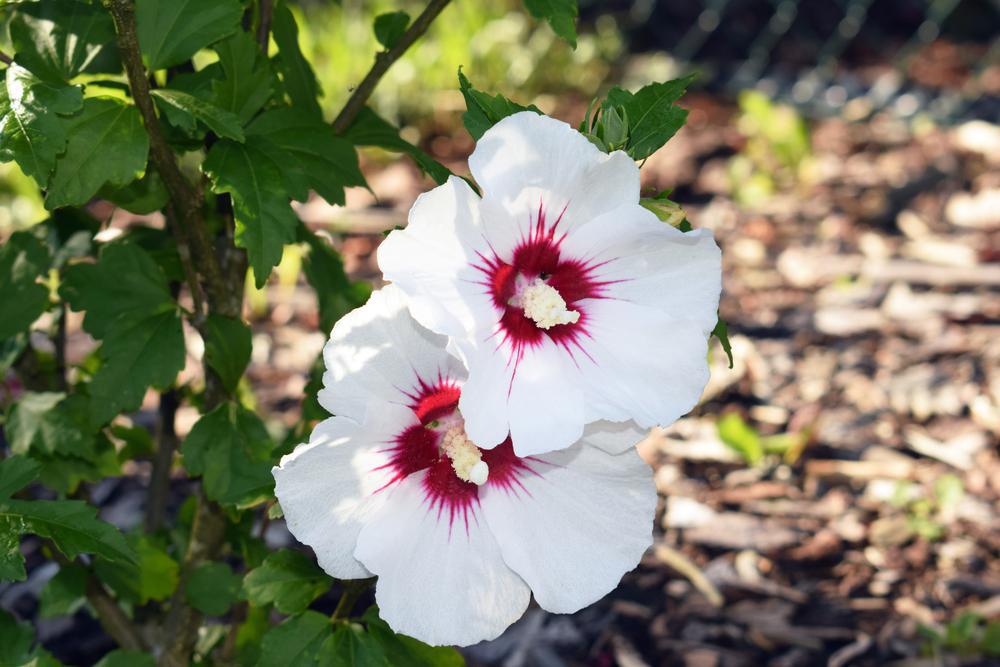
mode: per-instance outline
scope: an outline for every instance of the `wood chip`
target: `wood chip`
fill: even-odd
[[[702,545],[735,550],[749,549],[763,553],[777,551],[799,543],[801,539],[801,534],[780,522],[762,519],[746,514],[730,512],[717,514],[711,521],[685,531],[684,539],[689,542]]]

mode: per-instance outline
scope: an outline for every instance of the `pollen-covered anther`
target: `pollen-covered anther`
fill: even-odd
[[[577,323],[581,314],[577,311],[568,309],[565,301],[558,291],[540,278],[536,278],[533,282],[523,288],[516,298],[516,305],[521,307],[526,317],[534,321],[539,328],[548,329],[556,325]]]
[[[482,460],[481,450],[469,440],[461,426],[455,426],[446,431],[442,437],[441,446],[442,451],[451,459],[452,467],[459,478],[477,485],[482,485],[487,481],[489,474],[489,465]]]

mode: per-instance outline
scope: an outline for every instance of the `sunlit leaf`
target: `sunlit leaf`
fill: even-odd
[[[557,35],[567,41],[575,50],[577,42],[575,23],[578,13],[577,0],[524,0],[525,7],[531,15],[537,19],[547,21]]]
[[[61,117],[76,112],[82,107],[83,98],[80,86],[70,86],[60,82],[44,81],[28,70],[16,64],[12,64],[5,70],[5,80],[0,87],[0,162],[15,161],[26,175],[34,177],[41,187],[46,187],[59,155],[65,150],[67,141],[66,119]]]
[[[189,59],[199,50],[237,31],[244,10],[239,0],[136,0],[136,18],[140,47],[149,68],[155,70],[179,64]]]
[[[375,19],[373,25],[374,33],[378,42],[387,50],[393,48],[398,42],[405,32],[410,20],[409,15],[403,11],[397,11],[378,15]]]
[[[424,152],[406,141],[399,136],[399,130],[383,119],[366,106],[342,135],[356,146],[373,146],[396,152],[406,153],[416,162],[418,166],[439,184],[444,183],[451,174],[450,170],[432,158]]]
[[[68,137],[65,152],[58,158],[45,199],[45,206],[50,209],[87,203],[104,184],[125,185],[141,175],[145,169],[148,151],[148,137],[137,109],[133,106],[112,98],[89,98],[84,101],[82,112],[67,119],[65,126]]]
[[[318,120],[322,120],[322,111],[317,100],[321,91],[312,68],[300,49],[298,38],[298,28],[294,17],[286,2],[280,1],[274,5],[271,29],[273,38],[278,48],[278,54],[275,60],[275,65],[281,77],[284,88],[293,106],[302,112]]]
[[[274,161],[269,153],[269,146],[263,145],[261,140],[240,144],[226,139],[216,143],[209,152],[202,167],[211,180],[214,192],[231,194],[236,228],[235,240],[237,245],[246,249],[258,288],[265,284],[273,267],[280,261],[285,244],[293,242],[298,219],[291,208],[288,194],[285,187],[284,166]]]
[[[299,552],[283,549],[269,555],[261,566],[248,573],[243,582],[243,596],[256,605],[274,604],[277,610],[282,613],[292,615],[304,612],[312,601],[329,589],[332,580],[311,560]]]
[[[491,96],[474,88],[466,76],[459,70],[458,75],[461,91],[466,103],[467,110],[463,115],[463,122],[466,128],[472,136],[477,141],[486,131],[503,118],[522,111],[532,111],[541,114],[540,110],[534,105],[524,106],[508,99],[499,94]]]

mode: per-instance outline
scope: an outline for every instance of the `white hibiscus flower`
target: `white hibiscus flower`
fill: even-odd
[[[405,291],[415,318],[432,331],[450,336],[453,348],[466,362],[470,374],[459,401],[470,437],[481,446],[493,446],[511,436],[517,455],[528,456],[569,446],[582,437],[585,424],[598,420],[634,420],[643,427],[669,424],[695,406],[708,378],[707,339],[715,324],[721,285],[720,252],[708,230],[681,233],[639,205],[639,169],[623,151],[605,154],[565,123],[527,111],[505,118],[484,134],[469,160],[470,170],[484,193],[480,199],[466,182],[456,177],[419,198],[410,212],[408,228],[392,232],[377,251],[384,276]]]
[[[594,602],[614,588],[624,573],[634,568],[650,543],[656,498],[651,471],[632,447],[644,434],[629,424],[591,424],[579,442],[560,452],[525,458],[516,456],[508,440],[490,449],[479,448],[465,433],[459,403],[466,376],[463,366],[444,350],[445,339],[421,328],[407,312],[404,295],[391,286],[373,294],[367,305],[344,317],[336,326],[324,353],[327,370],[319,401],[336,416],[319,423],[308,444],[300,445],[273,470],[277,495],[292,534],[315,551],[320,564],[332,576],[349,579],[378,575],[376,597],[382,617],[396,630],[431,644],[467,645],[495,637],[524,613],[532,591],[539,605],[551,611],[568,614]]]

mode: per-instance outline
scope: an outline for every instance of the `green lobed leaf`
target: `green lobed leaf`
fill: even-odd
[[[201,565],[193,571],[185,586],[185,592],[187,599],[191,605],[203,613],[210,616],[220,616],[226,613],[237,598],[240,588],[240,579],[227,564],[220,562],[210,562]]]
[[[271,28],[271,33],[279,52],[275,60],[275,65],[281,77],[284,89],[294,108],[322,122],[322,111],[317,99],[322,93],[312,68],[301,51],[298,40],[298,29],[295,18],[286,2],[280,0],[274,5]]]
[[[484,133],[500,120],[521,111],[532,111],[541,114],[540,110],[534,105],[524,106],[508,99],[499,94],[491,96],[474,88],[468,79],[459,68],[458,76],[461,91],[466,103],[467,110],[463,115],[463,122],[467,130],[477,142]]]
[[[143,176],[124,186],[118,187],[105,185],[98,193],[99,198],[105,199],[130,212],[140,215],[146,215],[161,210],[166,204],[169,199],[169,194],[158,172],[154,169],[148,169]]]
[[[265,111],[247,127],[247,135],[265,138],[268,142],[257,142],[272,158],[275,163],[282,165],[288,194],[296,200],[305,201],[310,187],[330,203],[343,205],[345,201],[344,188],[354,186],[368,186],[359,168],[356,150],[349,141],[336,135],[332,126],[301,111],[287,107]]]
[[[61,566],[59,570],[46,584],[39,596],[39,618],[54,618],[59,616],[72,615],[86,603],[85,597],[88,572],[84,566],[76,564],[67,564]]]
[[[86,98],[82,112],[68,119],[65,125],[68,136],[65,153],[58,158],[45,199],[45,206],[50,209],[87,203],[104,184],[125,185],[141,175],[145,169],[148,151],[148,138],[137,109],[133,106],[112,98]]]
[[[184,364],[185,348],[181,320],[163,272],[147,252],[133,243],[122,241],[104,246],[97,264],[76,264],[66,269],[60,293],[74,310],[86,310],[83,326],[89,333],[104,340],[100,352],[102,363],[90,384],[92,424],[100,424],[122,411],[138,407],[148,386],[168,387]],[[130,276],[128,281],[120,280],[123,275]]]
[[[39,477],[40,464],[27,457],[14,455],[0,461],[0,502],[7,500],[16,492],[25,487]]]
[[[43,81],[27,69],[15,63],[6,69],[4,85],[0,85],[0,162],[16,161],[26,175],[34,177],[42,188],[46,187],[59,155],[65,150],[67,141],[66,121],[59,116],[74,113],[82,107],[83,99],[81,87]]]
[[[269,492],[273,485],[270,456],[272,445],[269,435],[258,416],[235,403],[224,403],[202,417],[195,425],[183,443],[181,450],[186,468],[192,475],[202,475],[207,496],[217,502],[228,505],[237,505],[254,500]]]
[[[334,628],[333,634],[325,639],[320,649],[319,662],[327,667],[391,667],[379,642],[373,635],[367,632],[360,625],[352,623],[341,623]]]
[[[121,476],[121,466],[114,446],[103,433],[98,432],[95,438],[95,454],[87,459],[59,454],[50,456],[40,454],[32,456],[43,464],[39,480],[43,485],[62,495],[73,493],[83,481],[95,482],[107,477]]]
[[[149,536],[129,535],[128,542],[136,556],[134,563],[125,564],[98,559],[95,564],[95,572],[101,580],[111,588],[118,596],[135,604],[145,604],[152,600],[161,601],[168,599],[177,587],[179,579],[179,565],[167,552],[161,542]]]
[[[267,556],[262,565],[247,574],[243,582],[242,596],[254,604],[261,606],[273,603],[278,611],[284,614],[293,615],[305,611],[310,603],[329,589],[332,581],[313,561],[300,552],[282,549]]]
[[[94,667],[154,667],[156,663],[152,655],[138,651],[117,649],[105,655]]]
[[[23,581],[27,578],[24,557],[20,551],[20,536],[28,530],[24,521],[17,517],[0,517],[0,581]]]
[[[202,167],[211,180],[214,192],[231,194],[236,228],[235,243],[246,249],[258,288],[265,284],[272,268],[280,261],[285,244],[293,242],[298,219],[292,210],[285,187],[284,167],[271,158],[278,150],[264,138],[258,137],[244,145],[227,140],[218,141],[209,152]]]
[[[410,16],[404,11],[397,11],[378,15],[374,21],[373,28],[377,41],[388,50],[393,48],[398,42],[405,32],[410,21]]]
[[[351,283],[344,270],[342,261],[336,250],[327,242],[307,229],[303,223],[299,226],[299,239],[306,242],[310,249],[304,261],[304,270],[307,279],[314,289],[318,300],[321,328],[328,333],[340,318],[352,310],[364,304],[371,294],[371,284],[361,281]]]
[[[198,51],[238,31],[244,8],[238,0],[136,0],[136,19],[140,46],[146,63],[151,70],[163,69],[186,61]]]
[[[227,391],[233,394],[249,362],[252,350],[251,329],[242,321],[212,313],[207,319],[202,330],[205,347],[205,359],[208,364],[218,375]]]
[[[120,412],[138,409],[148,387],[165,388],[171,385],[184,366],[185,346],[181,318],[176,309],[163,311],[140,320],[119,319],[119,325],[104,338],[100,351],[102,364],[89,384],[92,424],[104,423]]]
[[[255,666],[259,667],[315,667],[318,663],[324,642],[331,634],[331,625],[328,617],[313,611],[307,611],[300,615],[291,617],[272,629],[265,634],[261,644],[261,654]]]
[[[82,327],[96,338],[103,338],[121,320],[140,320],[173,308],[174,304],[164,272],[144,249],[129,241],[118,241],[104,246],[96,263],[77,263],[65,269],[60,294],[74,310],[86,312]],[[129,276],[129,281],[122,281],[121,276]]]
[[[439,184],[443,183],[452,175],[449,169],[432,158],[420,149],[401,138],[398,129],[380,117],[370,107],[365,107],[342,135],[356,146],[372,146],[407,154],[415,161],[420,168]]]
[[[685,123],[688,111],[674,104],[684,93],[694,78],[693,74],[686,77],[665,82],[650,84],[633,93],[617,87],[611,89],[602,105],[602,110],[617,108],[625,112],[628,122],[628,147],[626,152],[634,159],[639,160],[644,159],[664,145]]]
[[[171,123],[193,132],[197,121],[220,137],[228,138],[240,142],[245,141],[240,119],[237,115],[221,108],[210,102],[183,91],[163,88],[150,91],[158,106],[168,117]]]
[[[7,3],[6,9],[13,9],[9,28],[16,61],[42,78],[52,81],[67,81],[96,64],[103,51],[109,54],[111,65],[117,64],[114,27],[110,14],[96,3],[85,0],[40,0],[32,2]],[[103,71],[114,71],[114,67],[103,67]]]
[[[20,536],[28,530],[26,523],[20,516],[8,515],[0,515],[0,581],[23,581],[26,577],[23,556],[20,551]],[[37,478],[40,467],[39,463],[22,456],[12,456],[0,461],[0,507],[14,493],[29,484]]]
[[[60,392],[27,392],[10,410],[5,428],[6,435],[12,452],[16,454],[43,454],[52,455],[57,453],[91,459],[94,454],[94,433],[90,430],[87,412],[89,402],[85,396],[78,394],[68,396]]]
[[[168,229],[151,227],[134,223],[116,243],[123,242],[134,244],[144,250],[162,272],[162,276],[170,283],[184,281],[185,277],[178,252],[175,238]]]
[[[51,539],[67,558],[73,559],[80,553],[92,553],[116,562],[125,563],[135,562],[135,554],[117,528],[96,518],[96,509],[84,502],[72,500],[48,501],[41,500],[37,501],[7,500],[0,504],[0,517],[13,517],[22,519],[30,532]]]
[[[0,248],[0,292],[3,296],[0,300],[0,339],[6,339],[28,330],[29,326],[47,309],[49,302],[49,289],[37,281],[47,275],[50,264],[48,248],[28,231],[14,233]]]
[[[249,34],[240,31],[216,44],[214,48],[218,55],[223,77],[212,81],[213,98],[216,105],[221,108],[237,115],[245,125],[264,105],[272,96],[275,80],[269,62],[260,50],[257,44]]]
[[[451,647],[433,647],[408,636],[395,633],[379,616],[377,606],[371,606],[363,615],[361,620],[365,623],[368,631],[381,647],[390,665],[406,665],[412,667],[463,667],[465,662],[461,654]]]
[[[525,7],[534,18],[547,21],[557,35],[566,41],[575,49],[577,44],[577,36],[575,24],[578,13],[577,0],[524,0]]]

